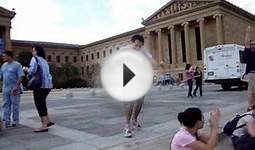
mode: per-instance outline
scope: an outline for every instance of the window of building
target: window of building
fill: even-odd
[[[65,56],[65,62],[69,62],[69,57],[67,56]]]
[[[185,62],[186,62],[186,48],[185,39],[185,35],[184,31],[181,31],[181,36],[182,50],[182,61]]]
[[[48,62],[51,62],[52,60],[51,56],[49,54],[47,57]]]
[[[106,51],[103,51],[103,57],[106,57]]]
[[[75,55],[73,58],[73,62],[76,63],[77,61],[77,57]]]
[[[172,35],[168,34],[168,39],[169,53],[169,63],[172,64],[172,49],[171,40],[171,36]]]
[[[0,37],[0,53],[2,53],[3,52],[5,48],[5,44],[4,39],[1,34]]]
[[[90,56],[86,55],[86,61],[90,60],[89,59],[89,57]]]
[[[61,60],[60,61],[60,56],[56,56],[56,60],[59,64]]]
[[[84,67],[81,68],[82,76],[84,76]]]
[[[99,60],[100,56],[100,53],[98,51],[97,53],[97,57]]]
[[[81,56],[81,62],[83,62],[83,56]]]
[[[202,60],[202,55],[201,44],[200,29],[199,27],[196,27],[195,30],[196,45],[197,59],[198,60]]]
[[[91,59],[94,60],[94,54],[91,54]]]
[[[87,65],[86,70],[87,75],[89,75],[89,65],[88,67]]]

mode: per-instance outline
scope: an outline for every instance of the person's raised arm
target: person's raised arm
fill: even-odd
[[[246,30],[245,41],[245,46],[246,48],[250,48],[251,36],[251,26],[248,26]]]

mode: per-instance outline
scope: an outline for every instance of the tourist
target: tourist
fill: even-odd
[[[249,25],[247,28],[245,40],[245,48],[244,59],[247,64],[246,69],[246,74],[248,77],[248,105],[251,106],[255,105],[255,62],[254,64],[255,56],[255,42],[253,41],[251,41],[251,28]]]
[[[44,49],[40,46],[35,46],[33,49],[32,54],[33,56],[30,62],[30,66],[27,70],[30,77],[34,75],[39,67],[40,69],[42,80],[42,84],[40,88],[36,89],[33,90],[34,102],[39,115],[41,119],[42,125],[40,128],[34,130],[34,132],[47,132],[49,127],[55,124],[52,122],[51,121],[48,112],[46,102],[47,97],[51,90],[53,86],[52,83],[52,76],[51,76],[49,67],[48,63],[45,58],[45,54]]]
[[[15,126],[19,123],[20,105],[20,101],[21,97],[20,95],[22,92],[22,86],[21,81],[22,83],[22,78],[24,75],[22,68],[22,66],[19,62],[15,61],[13,57],[13,53],[10,51],[4,51],[2,55],[3,55],[3,59],[4,63],[1,67],[0,76],[0,78],[3,82],[2,90],[3,94],[3,107],[2,105],[3,111],[3,125],[6,129],[7,128],[11,126]],[[11,121],[11,113],[12,115],[12,124]]]
[[[185,71],[186,79],[188,86],[188,97],[192,97],[192,92],[193,84],[194,74],[192,65],[188,64],[186,64]]]
[[[178,114],[178,119],[181,125],[181,127],[179,131],[175,134],[171,142],[171,150],[214,150],[218,140],[219,126],[220,114],[220,110],[217,108],[213,109],[213,110],[210,114],[210,133],[208,134],[203,133],[199,130],[204,127],[204,117],[200,109],[195,107],[190,107],[185,110],[185,111]]]
[[[202,80],[203,76],[202,72],[198,66],[197,66],[195,70],[194,76],[195,80],[196,86],[195,90],[193,92],[193,96],[196,96],[196,93],[199,87],[200,95],[200,96],[204,95],[202,93]]]

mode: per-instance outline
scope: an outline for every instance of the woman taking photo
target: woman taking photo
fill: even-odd
[[[194,76],[193,69],[192,65],[188,64],[187,63],[185,69],[186,71],[185,72],[187,84],[188,84],[188,97],[192,97],[192,92],[193,84],[193,80]]]
[[[201,133],[199,129],[202,129],[204,125],[204,118],[200,109],[195,107],[192,107],[185,110],[185,111],[178,114],[178,119],[180,123],[182,126],[180,129],[174,136],[171,143],[171,150],[214,150],[217,142],[218,140],[218,130],[220,115],[220,111],[217,107],[211,112],[210,117],[210,133],[209,135]]]
[[[40,70],[40,72],[42,79],[42,84],[40,88],[36,89],[33,90],[34,102],[39,115],[41,119],[42,125],[40,128],[34,130],[34,132],[47,132],[49,127],[55,124],[52,122],[51,121],[47,111],[46,100],[47,97],[53,86],[52,83],[52,76],[51,76],[48,63],[45,58],[45,53],[42,47],[38,46],[35,46],[32,51],[32,54],[33,56],[30,62],[30,66],[29,69],[27,69],[29,76],[33,76],[36,72],[39,66]]]

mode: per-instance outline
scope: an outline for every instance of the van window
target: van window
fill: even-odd
[[[244,52],[245,51],[239,51],[240,59],[241,64],[242,63],[246,63]]]

